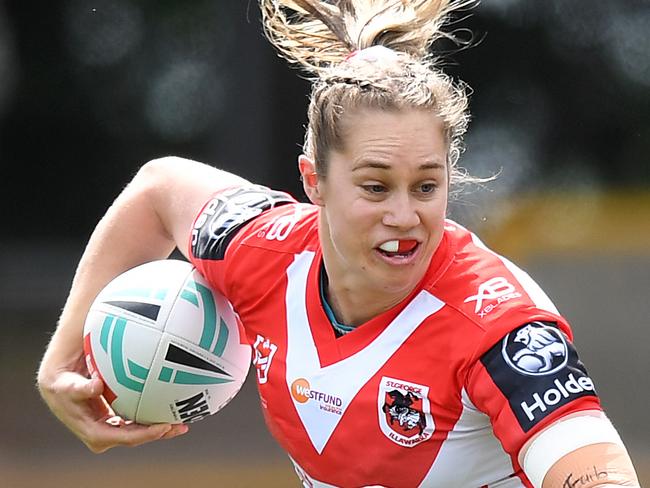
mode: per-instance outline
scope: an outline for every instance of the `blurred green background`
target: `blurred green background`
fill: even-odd
[[[67,0],[45,3],[0,1],[0,157],[3,230],[0,234],[0,285],[2,414],[0,418],[0,488],[135,486],[299,486],[289,462],[264,429],[253,380],[221,413],[192,426],[189,435],[167,442],[93,456],[58,423],[40,401],[33,384],[38,363],[64,301],[78,259],[94,224],[141,164],[153,158],[173,154],[205,161],[303,198],[295,167],[303,136],[309,83],[277,56],[262,36],[256,1]],[[598,388],[604,407],[627,443],[643,483],[650,483],[650,423],[646,413],[650,398],[650,108],[650,4],[643,0],[590,1],[586,0],[486,0],[453,27],[472,30],[472,48],[459,49],[448,43],[438,43],[446,71],[472,86],[471,106],[473,119],[462,164],[477,176],[500,175],[484,187],[468,188],[452,202],[449,215],[475,230],[486,242],[530,271],[573,325],[577,347]]]

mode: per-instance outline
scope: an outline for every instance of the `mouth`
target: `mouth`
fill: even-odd
[[[386,260],[392,264],[406,264],[411,262],[414,258],[421,246],[421,243],[413,239],[403,239],[399,240],[392,240],[384,242],[375,249],[377,253],[381,255]]]

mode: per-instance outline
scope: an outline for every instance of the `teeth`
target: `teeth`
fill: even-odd
[[[385,252],[389,252],[394,253],[398,251],[399,247],[399,241],[395,240],[391,240],[393,241],[388,241],[383,243],[378,247]]]

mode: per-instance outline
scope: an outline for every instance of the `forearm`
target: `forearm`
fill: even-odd
[[[580,448],[559,460],[551,469],[544,479],[543,487],[580,488],[634,487],[640,487],[636,476],[634,468],[626,451],[623,447],[617,444],[595,444]]]
[[[44,357],[39,373],[39,383],[46,381],[48,375],[55,375],[58,369],[70,369],[80,359],[83,323],[92,301],[105,284],[122,272],[138,264],[168,256],[175,246],[170,234],[166,231],[151,202],[152,198],[145,175],[138,174],[113,203],[94,230],[77,267],[70,292],[60,318],[58,326]]]
[[[619,486],[638,487],[639,483],[631,460],[616,430],[602,411],[591,410],[575,413],[557,421],[539,433],[524,447],[520,461],[533,486],[544,488],[601,488]]]
[[[166,157],[145,164],[131,182],[112,204],[93,232],[77,268],[70,292],[54,335],[43,359],[39,373],[39,385],[44,383],[60,369],[69,369],[81,356],[83,323],[93,299],[109,281],[126,270],[143,263],[168,257],[175,247],[185,252],[194,219],[203,205],[215,191],[232,186],[250,184],[245,180],[232,174],[198,162],[174,157]]]
[[[212,193],[222,188],[248,182],[230,174],[193,161],[170,157],[149,162],[143,166],[133,180],[116,199],[94,230],[78,265],[69,294],[56,330],[44,355],[38,372],[38,386],[44,400],[52,412],[93,452],[101,452],[119,445],[136,445],[164,438],[170,438],[188,431],[185,427],[163,424],[143,426],[123,421],[107,423],[108,419],[116,420],[114,414],[102,396],[104,385],[99,378],[89,378],[83,355],[82,338],[85,319],[92,302],[105,285],[119,274],[142,263],[165,258],[177,247],[182,251],[186,250],[194,218]]]

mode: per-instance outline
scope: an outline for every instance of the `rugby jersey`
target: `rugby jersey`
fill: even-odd
[[[299,203],[286,194],[256,187],[230,189],[216,194],[197,217],[190,245],[191,261],[215,289],[227,297],[239,317],[253,350],[261,405],[270,432],[289,455],[305,487],[531,487],[516,458],[522,445],[534,434],[558,418],[573,412],[601,408],[594,387],[573,346],[571,328],[539,286],[520,268],[487,248],[472,232],[447,219],[443,237],[420,284],[401,303],[338,338],[323,307],[319,288],[322,254],[318,237],[318,206]]]

